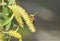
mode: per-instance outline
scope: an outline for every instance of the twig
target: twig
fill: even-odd
[[[7,40],[10,41],[11,37],[10,35],[10,38]]]
[[[19,25],[15,31],[17,32],[19,28]]]

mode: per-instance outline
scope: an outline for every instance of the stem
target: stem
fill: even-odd
[[[8,36],[4,38],[10,38]]]
[[[5,34],[7,34],[9,32],[1,31]]]
[[[10,38],[7,40],[10,41],[11,37],[10,35]]]
[[[17,32],[19,29],[19,25],[15,31]]]

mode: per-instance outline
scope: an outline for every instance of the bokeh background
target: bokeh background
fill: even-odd
[[[60,0],[16,0],[17,4],[18,4],[23,7],[26,11],[27,12],[30,14],[33,14],[37,12],[38,10],[38,12],[35,16],[35,20],[34,24],[36,27],[36,32],[35,33],[31,33],[26,26],[25,28],[20,30],[20,33],[23,34],[24,38],[23,36],[23,41],[60,41]],[[16,41],[16,40],[12,38],[14,41]],[[22,32],[21,33],[21,31],[22,31]]]

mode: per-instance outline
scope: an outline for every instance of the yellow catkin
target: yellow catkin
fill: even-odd
[[[21,38],[21,41],[22,41],[22,37],[21,34],[18,33],[18,32],[11,30],[9,32],[8,30],[8,35],[16,38],[20,40]]]
[[[11,9],[17,21],[22,28],[23,26],[23,22],[21,16],[18,12],[18,9],[14,9],[16,8],[12,6],[10,9]]]
[[[0,34],[0,41],[4,41],[4,35],[1,31]]]
[[[21,17],[20,14],[15,11],[14,10],[14,14],[17,21],[22,28],[23,26],[23,22]]]
[[[22,39],[19,39],[19,41],[22,41]]]
[[[17,5],[13,5],[8,7],[12,10],[13,9],[15,9],[19,14],[20,12],[21,17],[22,16],[30,30],[32,31],[30,32],[35,32],[35,28],[33,24],[30,20],[29,15],[28,15],[26,11],[25,13],[25,11],[21,6]]]

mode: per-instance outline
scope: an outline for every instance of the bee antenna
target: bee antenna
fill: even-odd
[[[40,12],[40,10],[39,10],[35,12],[34,12],[33,16],[34,16]]]

